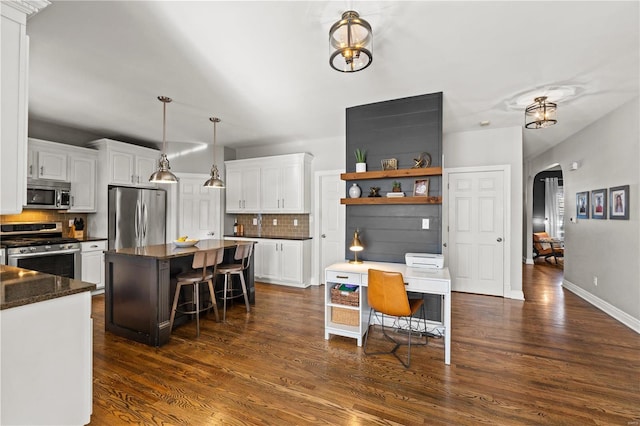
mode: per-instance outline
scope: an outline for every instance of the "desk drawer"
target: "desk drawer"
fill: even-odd
[[[339,283],[360,285],[361,282],[359,273],[350,273],[335,271],[326,271],[326,275],[325,277],[326,283],[324,284],[331,283]]]
[[[448,281],[440,280],[414,279],[410,279],[406,286],[406,291],[411,291],[424,293],[439,294],[446,294],[450,293],[450,284]]]

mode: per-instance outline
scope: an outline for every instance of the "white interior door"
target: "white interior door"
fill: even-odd
[[[318,251],[319,255],[318,270],[318,283],[324,283],[324,269],[328,266],[334,263],[344,261],[345,257],[345,244],[344,240],[345,230],[345,206],[340,203],[340,199],[345,196],[345,182],[340,179],[340,170],[319,175],[317,187],[319,196],[317,198],[319,203],[318,210],[319,214],[318,223],[318,236],[319,246]]]
[[[452,280],[452,290],[457,291],[500,296],[504,296],[505,213],[504,192],[504,171],[490,171],[450,173],[448,182],[449,248],[449,268]]]
[[[199,239],[222,239],[221,226],[221,199],[223,190],[203,187],[203,183],[210,177],[207,175],[197,175],[186,177],[181,173],[178,189],[179,220],[178,227],[178,233],[181,237],[186,235],[190,238]]]

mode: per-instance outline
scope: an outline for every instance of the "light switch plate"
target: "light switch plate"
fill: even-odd
[[[294,226],[298,226],[298,220],[296,219],[294,219],[293,224]]]
[[[277,219],[273,219],[273,225],[276,226],[277,226]]]
[[[258,222],[257,218],[253,218],[253,221],[252,222],[254,226],[258,224]]]
[[[423,218],[422,221],[422,229],[429,229],[429,219],[427,218]]]

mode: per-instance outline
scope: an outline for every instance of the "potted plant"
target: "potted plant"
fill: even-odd
[[[398,181],[393,181],[392,193],[393,192],[400,192],[402,191],[401,187],[401,183]]]
[[[358,148],[358,149],[355,150],[356,164],[356,172],[366,172],[366,150],[362,150]]]

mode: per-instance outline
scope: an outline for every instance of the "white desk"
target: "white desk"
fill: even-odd
[[[363,335],[367,332],[369,310],[366,290],[368,279],[368,269],[374,269],[402,273],[406,284],[407,291],[429,294],[441,295],[443,300],[442,309],[442,325],[444,329],[444,352],[445,364],[450,365],[451,308],[451,286],[448,268],[438,269],[429,269],[408,267],[404,264],[381,262],[370,262],[366,261],[360,264],[353,264],[346,262],[335,263],[325,269],[325,339],[329,339],[330,334],[356,338],[358,346],[362,346]],[[350,284],[360,286],[360,295],[359,306],[347,306],[331,302],[331,288],[336,284]],[[358,325],[334,322],[334,309],[341,313],[352,311]]]

